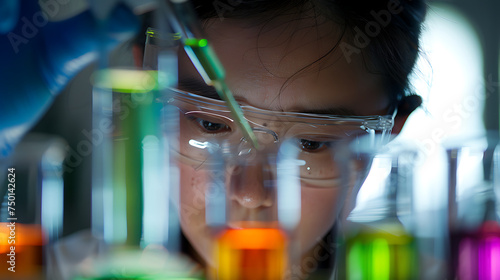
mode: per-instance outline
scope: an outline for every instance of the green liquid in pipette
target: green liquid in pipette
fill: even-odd
[[[206,39],[188,38],[182,38],[180,33],[175,33],[172,38],[175,40],[183,39],[184,48],[190,59],[197,70],[204,80],[207,85],[214,86],[221,99],[225,101],[228,107],[240,128],[246,139],[252,143],[254,147],[258,148],[258,143],[255,135],[247,120],[245,119],[242,111],[228,87],[225,81],[225,70],[218,58]],[[147,32],[148,38],[159,38],[159,34],[156,34],[155,30],[150,28]]]
[[[223,67],[217,58],[213,50],[209,47],[207,39],[186,39],[184,43],[186,47],[186,51],[191,52],[195,55],[199,64],[195,66],[200,73],[207,84],[212,85],[213,81],[223,81],[225,78],[225,72]],[[191,60],[196,64],[196,59]]]
[[[413,237],[400,228],[394,228],[394,225],[390,225],[390,228],[381,228],[375,229],[367,227],[362,229],[359,233],[347,240],[346,245],[346,269],[347,279],[374,279],[378,280],[401,279],[418,279],[417,271],[418,267],[418,261],[416,244]]]
[[[243,113],[230,90],[225,82],[225,70],[212,49],[208,44],[207,39],[193,39],[189,38],[184,41],[186,51],[191,60],[206,83],[214,87],[219,95],[226,103],[246,138],[256,147],[258,147],[258,143],[254,133],[248,122],[244,117]]]

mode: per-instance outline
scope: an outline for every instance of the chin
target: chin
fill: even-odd
[[[200,221],[196,224],[205,226],[199,226],[196,228],[189,228],[181,221],[181,226],[183,233],[186,237],[190,244],[194,249],[199,258],[208,266],[214,266],[214,260],[212,250],[212,245],[216,242],[215,237],[210,235],[210,231],[208,227],[205,223]]]

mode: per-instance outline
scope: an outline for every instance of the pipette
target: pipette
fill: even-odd
[[[240,107],[227,85],[225,81],[225,70],[209,43],[207,39],[204,38],[202,30],[198,20],[188,0],[171,0],[171,4],[172,9],[167,15],[174,30],[181,34],[181,41],[190,59],[204,80],[206,84],[215,88],[221,99],[225,101],[228,107],[244,135],[254,147],[258,148],[258,143],[255,135],[247,120],[246,120]]]

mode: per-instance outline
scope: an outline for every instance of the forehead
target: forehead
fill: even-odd
[[[298,19],[297,16],[284,15],[265,22],[253,22],[241,19],[209,20],[205,26],[205,32],[226,70],[226,80],[238,101],[260,108],[281,111],[315,112],[327,111],[332,108],[342,108],[360,115],[384,114],[388,103],[380,77],[367,71],[364,67],[361,54],[352,54],[349,63],[340,45],[343,41],[341,27],[326,18],[304,17]],[[180,79],[201,79],[185,54],[180,55]]]

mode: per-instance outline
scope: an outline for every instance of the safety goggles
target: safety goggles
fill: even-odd
[[[214,154],[221,155],[226,158],[240,160],[253,157],[257,154],[277,154],[282,143],[290,141],[297,150],[296,162],[300,167],[300,178],[319,180],[330,179],[336,175],[334,146],[341,141],[354,141],[361,137],[373,137],[374,141],[388,141],[394,123],[395,109],[390,115],[380,116],[343,116],[274,111],[261,109],[246,105],[240,106],[257,137],[259,142],[259,149],[255,148],[244,137],[224,102],[176,89],[170,89],[167,103],[176,107],[179,113],[180,137],[178,155],[196,169],[210,166]]]

